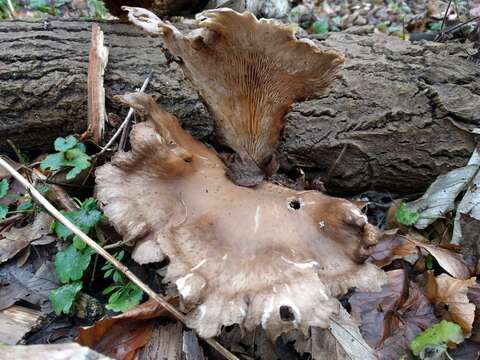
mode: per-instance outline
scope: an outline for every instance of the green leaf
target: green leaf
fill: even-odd
[[[117,312],[124,312],[136,306],[141,302],[143,295],[142,290],[137,286],[131,282],[130,282],[122,288],[111,295],[106,306],[107,309]]]
[[[2,204],[0,204],[0,220],[1,220],[5,219],[8,213],[8,205]]]
[[[423,351],[427,349],[433,349],[437,350],[442,347],[446,350],[447,343],[452,343],[459,344],[464,341],[464,336],[461,327],[457,324],[443,319],[441,322],[427,329],[418,335],[410,344],[410,348],[415,356],[420,356]]]
[[[66,138],[57,138],[55,142],[55,149],[60,152],[48,155],[41,163],[40,166],[42,170],[58,170],[62,168],[69,167],[73,168],[66,174],[66,180],[71,180],[73,179],[84,170],[89,168],[91,165],[91,157],[85,153],[86,149],[84,144],[78,142],[72,135]]]
[[[62,153],[54,153],[56,154],[51,154],[46,157],[45,159],[41,161],[40,166],[41,170],[57,170],[63,167],[64,165],[65,160],[64,158],[64,154]]]
[[[93,250],[89,249],[83,252],[77,250],[73,244],[66,249],[57,253],[55,257],[55,269],[59,279],[63,283],[68,283],[70,280],[75,281],[81,279],[84,271],[88,268]]]
[[[405,203],[401,203],[399,207],[397,208],[396,213],[396,218],[399,223],[409,226],[413,225],[417,222],[420,217],[420,215],[418,212],[412,211],[407,207]]]
[[[114,290],[122,288],[122,285],[117,284],[113,284],[109,286],[102,291],[102,294],[106,295],[107,294],[108,294]]]
[[[53,309],[57,315],[61,315],[62,313],[69,314],[72,312],[74,302],[76,297],[82,288],[82,282],[75,282],[73,283],[67,284],[54,290],[50,291],[49,298],[52,304]]]
[[[18,205],[16,210],[19,211],[25,211],[31,209],[33,205],[33,203],[31,199],[29,199],[27,200],[19,205]]]
[[[4,179],[0,181],[0,198],[2,198],[6,196],[8,192],[9,186],[8,180],[6,179]]]
[[[84,200],[80,210],[68,211],[61,212],[66,217],[84,232],[88,235],[92,229],[102,218],[102,212],[96,208],[96,200],[91,198]],[[61,223],[55,220],[52,225],[52,230],[60,239],[66,240],[75,235],[70,230]],[[73,240],[77,248],[80,249],[86,248],[84,244],[77,236]]]
[[[64,138],[60,137],[55,140],[54,145],[55,150],[59,152],[63,152],[74,148],[78,143],[77,139],[73,136],[71,135],[66,138]]]
[[[78,236],[74,236],[72,244],[79,250],[84,250],[87,246],[87,244],[81,240]]]
[[[328,32],[329,25],[328,24],[328,20],[327,18],[323,18],[325,19],[318,20],[313,23],[312,28],[314,33],[317,34],[323,34]]]

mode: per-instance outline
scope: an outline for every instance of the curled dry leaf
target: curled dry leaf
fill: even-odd
[[[40,244],[50,243],[56,239],[45,236],[50,232],[50,226],[52,222],[52,218],[45,212],[39,212],[32,223],[21,228],[11,228],[7,231],[0,233],[0,263],[4,262],[10,259],[33,242],[36,241],[40,241]]]
[[[405,345],[419,333],[434,324],[437,320],[434,314],[432,306],[416,284],[408,280],[407,273],[403,270],[395,270],[387,272],[388,278],[388,283],[383,286],[381,292],[375,293],[355,292],[350,299],[353,318],[359,322],[361,333],[369,345],[383,351],[382,345],[390,337],[401,333],[402,337],[406,339]]]
[[[455,278],[464,279],[468,279],[471,275],[471,271],[464,261],[461,255],[450,250],[446,249],[434,244],[429,244],[409,237],[414,235],[405,236],[393,233],[387,236],[384,236],[382,240],[372,248],[372,253],[368,260],[378,266],[383,267],[389,264],[396,259],[403,259],[413,264],[417,260],[420,248],[431,255],[435,258],[439,265]]]
[[[97,197],[103,205],[106,214],[126,240],[135,239],[170,258],[166,279],[177,285],[187,312],[187,324],[204,337],[216,336],[224,325],[238,324],[250,331],[261,324],[271,338],[295,328],[307,333],[309,326],[329,327],[331,315],[338,311],[339,303],[334,297],[353,287],[376,291],[384,281],[383,272],[373,265],[363,263],[381,234],[351,202],[314,191],[301,192],[264,182],[253,189],[239,186],[226,177],[226,168],[216,152],[195,140],[180,127],[177,119],[157,106],[149,95],[135,93],[121,96],[119,100],[144,113],[149,122],[135,126],[131,136],[132,152],[117,154],[112,162],[96,170]],[[270,156],[277,141],[283,114],[293,100],[321,92],[336,77],[343,58],[335,52],[322,50],[312,43],[296,40],[290,27],[224,9],[207,12],[199,30],[188,37],[143,9],[129,9],[131,19],[145,29],[162,34],[169,49],[182,59],[183,69],[200,90],[216,118],[221,133],[238,154],[254,160],[259,165]],[[302,67],[288,65],[294,60],[301,61]]]
[[[127,360],[134,359],[138,350],[148,343],[154,329],[154,323],[152,319],[169,314],[156,300],[149,300],[133,309],[112,318],[105,318],[98,321],[92,326],[79,329],[79,334],[76,340],[79,344],[86,346],[98,352],[118,360]]]
[[[313,360],[321,360],[325,359],[334,360],[341,360],[345,359],[358,360],[375,360],[377,357],[374,350],[366,343],[361,334],[358,326],[351,318],[347,311],[342,306],[339,315],[335,317],[330,328],[326,329],[312,328],[310,342],[310,349],[308,350],[311,354]]]
[[[427,277],[427,296],[435,305],[436,310],[444,319],[453,321],[462,327],[463,331],[467,335],[471,333],[473,324],[475,317],[475,305],[470,302],[467,295],[469,288],[476,285],[475,277],[465,280],[456,279],[446,274],[442,274],[434,278],[431,273]]]
[[[0,270],[0,310],[7,308],[21,300],[25,301],[31,304],[40,306],[42,312],[46,314],[52,312],[52,307],[48,297],[51,290],[58,288],[59,284],[56,278],[55,271],[53,264],[47,261],[40,266],[36,272],[32,272],[30,264],[22,267],[18,267],[13,263],[4,264]]]
[[[414,226],[419,229],[424,229],[438,218],[442,217],[455,208],[455,199],[466,187],[470,183],[477,172],[480,164],[480,154],[476,149],[470,159],[467,166],[453,170],[446,174],[438,177],[421,198],[407,204],[408,208],[419,213],[420,217]]]

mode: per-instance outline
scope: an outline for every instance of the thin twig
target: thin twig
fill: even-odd
[[[125,266],[81,230],[62,214],[23,176],[7,163],[4,159],[0,158],[0,166],[6,170],[30,192],[32,198],[38,202],[56,219],[60,222],[100,255],[114,266],[143,291],[160,304],[178,320],[185,324],[185,315],[178,310],[162,297],[155,292],[147,285],[143,282]],[[214,338],[202,339],[227,359],[232,360],[240,360],[220,344]]]
[[[444,28],[448,14],[452,1],[453,0],[449,0],[449,2],[445,11],[441,26],[440,32],[439,34],[441,38],[442,38],[444,34],[443,33]]]
[[[477,16],[471,19],[456,25],[449,29],[445,31],[445,34],[448,34],[458,29],[471,22],[478,20],[480,20],[480,16]]]
[[[15,15],[14,14],[15,10],[11,1],[12,0],[7,0],[8,8],[9,6],[10,16],[14,19],[15,19]]]
[[[126,117],[115,133],[112,137],[99,153],[95,154],[94,157],[96,158],[105,153],[118,137],[122,132],[125,127],[129,124],[131,117],[134,113],[134,109],[130,108]],[[144,92],[153,75],[153,71],[152,73],[151,71],[145,80],[139,92]]]

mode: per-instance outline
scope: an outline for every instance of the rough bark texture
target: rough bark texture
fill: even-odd
[[[468,61],[465,46],[450,44],[413,44],[382,35],[351,33],[334,33],[323,41],[323,45],[345,52],[347,59],[343,78],[324,97],[295,105],[288,115],[279,150],[282,167],[302,166],[309,176],[325,176],[331,169],[331,176],[326,184],[327,189],[357,192],[370,188],[385,189],[393,191],[421,191],[439,174],[465,164],[475,144],[474,136],[463,128],[474,128],[480,121],[480,67]],[[18,147],[26,150],[48,148],[57,136],[85,130],[87,119],[87,71],[91,21],[56,21],[47,22],[0,22],[0,152],[10,151],[5,139],[10,138]],[[207,110],[174,63],[167,65],[159,39],[147,36],[128,24],[101,24],[110,54],[105,76],[107,110],[114,111],[120,107],[111,100],[114,95],[133,90],[141,85],[151,68],[155,73],[147,90],[167,109],[180,118],[186,128],[199,138],[206,139],[213,133],[213,126]]]

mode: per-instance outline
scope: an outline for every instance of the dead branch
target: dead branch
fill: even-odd
[[[98,24],[93,24],[91,35],[91,47],[89,53],[88,80],[88,128],[87,133],[91,136],[94,143],[99,144],[103,143],[103,137],[104,133],[106,116],[105,101],[105,91],[103,82],[105,69],[108,59],[108,48],[104,46],[104,38],[103,33]]]

